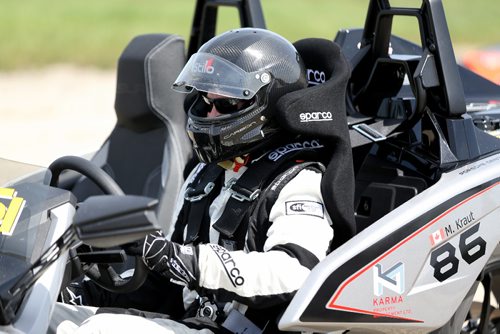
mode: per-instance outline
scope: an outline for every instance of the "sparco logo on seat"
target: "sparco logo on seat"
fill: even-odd
[[[322,71],[315,70],[311,69],[307,69],[307,79],[309,84],[312,85],[317,85],[325,82],[326,80],[326,76],[324,72]]]
[[[305,149],[314,149],[321,148],[324,146],[317,140],[310,140],[312,141],[308,141],[292,143],[287,144],[274,150],[268,155],[268,159],[275,161],[279,160],[282,157],[290,152]]]
[[[299,118],[300,116],[300,122],[308,122],[327,121],[331,121],[333,120],[331,112],[303,112],[305,113],[300,113]]]

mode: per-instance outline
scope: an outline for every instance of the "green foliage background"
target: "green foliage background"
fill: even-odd
[[[194,0],[0,0],[0,71],[39,67],[54,63],[70,63],[108,68],[114,67],[118,56],[131,38],[138,34],[155,32],[176,33],[188,38],[195,4]],[[292,41],[306,37],[318,37],[333,38],[340,28],[362,27],[366,12],[368,0],[261,0],[268,28],[281,34]],[[489,44],[500,43],[500,0],[443,0],[450,31],[456,50]],[[234,8],[222,9],[218,32],[223,31],[240,25]],[[417,31],[412,21],[403,20],[396,26],[396,34],[415,40]],[[402,3],[411,5],[419,2],[415,0],[393,0]]]

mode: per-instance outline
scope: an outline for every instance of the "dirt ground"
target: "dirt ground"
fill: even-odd
[[[0,145],[0,157],[13,160],[45,166],[61,155],[81,155],[95,151],[106,138],[115,124],[116,118],[113,110],[116,72],[87,68],[80,68],[70,65],[55,65],[44,69],[7,73],[0,72],[0,132],[3,139]]]

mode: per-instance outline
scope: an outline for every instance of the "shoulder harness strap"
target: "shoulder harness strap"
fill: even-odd
[[[244,239],[246,232],[247,220],[245,227],[241,225],[248,212],[255,204],[261,193],[261,191],[281,173],[306,160],[317,160],[323,145],[319,144],[319,141],[315,141],[317,145],[309,146],[296,143],[284,145],[285,149],[288,145],[288,150],[279,148],[258,160],[252,163],[250,168],[237,180],[231,180],[224,186],[231,192],[231,196],[227,203],[221,216],[213,226],[221,234],[219,242],[223,246],[229,249],[241,249],[244,243]],[[283,185],[291,179],[287,179]],[[305,164],[302,169],[308,166]],[[298,145],[293,149],[294,145]],[[279,152],[278,156],[275,152]]]
[[[203,167],[203,168],[188,186],[185,192],[184,203],[178,217],[175,230],[171,240],[187,244],[199,241],[200,236],[208,240],[208,229],[209,224],[203,224],[203,220],[208,219],[208,212],[209,206],[213,199],[219,192],[222,185],[222,177],[224,169],[216,164],[210,164]],[[183,234],[187,224],[187,231],[185,240],[183,240]],[[200,229],[206,225],[206,231]]]
[[[321,162],[315,161],[310,161],[306,162],[298,163],[285,170],[272,180],[260,196],[256,205],[252,209],[249,215],[248,222],[249,226],[245,229],[248,233],[248,239],[243,240],[250,251],[262,251],[267,237],[267,231],[272,223],[268,220],[270,212],[283,188],[304,169],[310,169],[321,173],[325,172],[326,168]]]

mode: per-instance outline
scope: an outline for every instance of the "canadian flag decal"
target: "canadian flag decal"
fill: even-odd
[[[445,238],[445,233],[444,228],[442,228],[434,232],[430,235],[431,246],[434,246],[438,244],[444,240]]]

